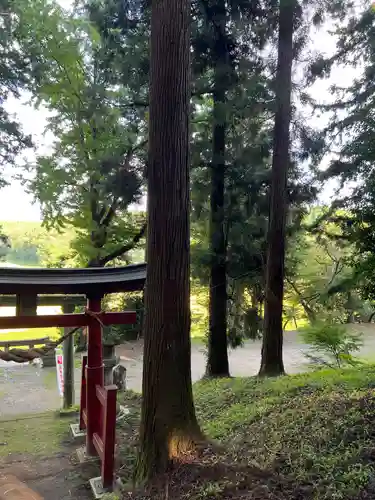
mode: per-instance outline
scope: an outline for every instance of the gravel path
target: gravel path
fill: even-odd
[[[61,401],[57,391],[56,374],[55,368],[43,368],[33,365],[22,365],[0,362],[0,418],[5,418],[21,414],[39,413],[49,410],[54,410],[61,407]],[[230,368],[232,376],[246,376],[255,375],[259,369],[261,342],[246,342],[245,347],[230,351]],[[139,343],[122,345],[117,348],[117,354],[121,356],[122,362],[127,369],[127,388],[141,392],[142,382],[142,345]],[[287,373],[297,373],[306,370],[306,362],[302,352],[307,348],[300,341],[295,332],[289,332],[285,335],[284,346],[284,362]],[[205,357],[203,345],[192,345],[192,375],[193,381],[197,381],[204,375],[205,367]],[[373,326],[365,325],[360,328],[365,333],[365,344],[360,354],[364,357],[375,357],[375,330]],[[80,368],[75,369],[76,401],[79,401]]]

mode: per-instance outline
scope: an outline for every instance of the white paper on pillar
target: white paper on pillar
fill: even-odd
[[[56,362],[57,378],[58,388],[59,394],[62,398],[63,397],[64,391],[64,383],[63,362],[63,352],[61,348],[57,348],[55,351]]]

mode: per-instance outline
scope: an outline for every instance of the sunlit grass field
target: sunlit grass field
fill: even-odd
[[[48,337],[53,340],[60,337],[60,329],[56,327],[52,328],[32,328],[28,329],[6,330],[0,330],[0,341],[7,341],[26,340],[43,338]],[[61,314],[62,312],[60,306],[40,306],[37,311],[38,315],[44,315]],[[15,316],[16,311],[15,307],[0,307],[0,328],[1,326],[1,316]],[[29,346],[25,345],[26,349]]]

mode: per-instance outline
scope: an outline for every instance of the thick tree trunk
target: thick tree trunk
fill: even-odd
[[[149,160],[148,177],[148,222],[147,255],[148,267],[145,294],[143,388],[143,396],[140,438],[140,452],[137,470],[137,480],[150,479],[156,474],[165,471],[172,460],[178,460],[180,455],[194,448],[196,439],[200,437],[193,401],[191,376],[190,313],[190,300],[189,193],[189,111],[190,39],[189,34],[190,2],[186,0],[159,0],[152,3],[151,40]]]
[[[282,314],[283,306],[284,271],[285,249],[285,233],[287,206],[287,177],[290,159],[289,154],[291,110],[291,80],[293,56],[293,32],[294,16],[296,4],[295,0],[280,0],[278,58],[276,81],[276,108],[271,185],[270,210],[268,236],[268,255],[266,273],[265,308],[264,329],[260,375],[276,376],[284,373],[282,350],[283,342]]]
[[[212,377],[229,377],[229,368],[227,342],[227,287],[226,264],[226,241],[224,229],[225,221],[224,206],[225,160],[226,118],[225,109],[228,65],[227,64],[227,49],[225,39],[226,15],[225,1],[221,0],[216,3],[216,15],[214,21],[217,27],[216,32],[216,42],[214,50],[215,68],[213,99],[214,103],[213,112],[213,132],[210,209],[211,214],[210,229],[211,262],[210,275],[209,325],[208,348],[206,375]]]

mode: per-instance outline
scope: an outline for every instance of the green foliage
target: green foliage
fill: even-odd
[[[65,229],[62,233],[56,230],[47,230],[41,223],[33,222],[15,222],[5,221],[1,223],[4,230],[8,236],[11,247],[6,257],[7,261],[13,264],[30,266],[51,267],[67,267],[76,265],[73,257],[71,245],[75,237],[74,231]]]
[[[120,344],[127,341],[136,340],[140,338],[142,334],[142,328],[144,312],[143,294],[140,292],[132,292],[134,293],[118,294],[115,296],[107,299],[105,308],[109,310],[126,311],[135,311],[137,314],[137,319],[135,324],[131,325],[114,325],[103,328],[104,341],[115,344]]]
[[[289,240],[286,264],[287,268],[286,279],[286,296],[285,312],[291,322],[301,317],[301,310],[305,318],[311,321],[315,321],[317,317],[334,317],[337,322],[350,323],[356,320],[368,321],[373,307],[371,303],[363,299],[362,285],[357,275],[353,258],[355,251],[353,244],[345,238],[340,224],[333,218],[326,219],[327,208],[323,207],[315,207],[310,210],[302,221],[302,226]]]
[[[11,244],[9,238],[3,231],[1,224],[0,225],[0,262],[5,261],[10,252]]]
[[[208,331],[208,324],[209,318],[208,311],[209,299],[208,288],[196,281],[192,281],[190,301],[191,311],[191,335],[192,339],[206,340]]]
[[[19,97],[21,89],[26,85],[31,69],[31,62],[28,54],[22,51],[17,42],[17,23],[14,22],[14,15],[17,8],[17,2],[10,0],[0,0],[0,51],[1,55],[0,70],[0,167],[2,168],[13,164],[16,156],[25,148],[32,148],[31,138],[23,134],[19,124],[9,112],[6,105],[7,98],[12,97]],[[0,187],[7,183],[1,174],[0,181]]]
[[[339,368],[345,365],[355,365],[359,361],[353,357],[353,353],[358,352],[363,344],[362,336],[358,334],[350,332],[347,327],[336,323],[322,322],[316,322],[302,329],[302,338],[306,344],[310,345],[310,351],[304,355],[315,364],[325,365]]]
[[[326,75],[338,68],[352,66],[355,70],[355,79],[349,79],[342,84],[331,86],[332,101],[321,106],[318,102],[315,107],[325,112],[328,119],[328,125],[322,132],[327,144],[327,150],[334,150],[329,167],[321,176],[321,180],[334,179],[340,186],[340,190],[332,201],[331,210],[325,214],[326,219],[333,221],[341,228],[343,238],[350,242],[353,248],[352,261],[354,272],[352,281],[359,283],[361,295],[372,300],[375,298],[373,249],[375,241],[375,211],[374,126],[373,128],[375,89],[374,81],[375,63],[375,54],[373,41],[375,10],[368,5],[364,4],[345,10],[336,20],[334,27],[337,42],[334,56],[327,58],[320,56],[312,66],[312,72],[316,75]],[[340,207],[344,209],[339,214],[336,210]]]
[[[40,258],[38,254],[38,247],[35,245],[31,245],[27,244],[20,247],[13,247],[11,251],[7,254],[7,259],[12,264],[25,266],[38,267],[40,263]]]
[[[29,84],[35,105],[43,103],[51,113],[46,131],[54,134],[55,139],[51,153],[37,156],[36,164],[25,164],[24,182],[41,205],[45,226],[59,229],[71,226],[75,231],[74,249],[80,265],[102,266],[119,257],[133,247],[139,239],[138,235],[144,223],[143,218],[128,215],[127,210],[130,204],[139,201],[141,193],[143,166],[142,156],[145,143],[146,123],[143,116],[136,117],[135,113],[124,109],[127,97],[126,89],[115,85],[108,67],[107,40],[88,19],[87,13],[77,10],[72,14],[67,13],[56,3],[43,0],[33,0],[22,7],[19,40],[24,51],[31,53],[37,67]]]

